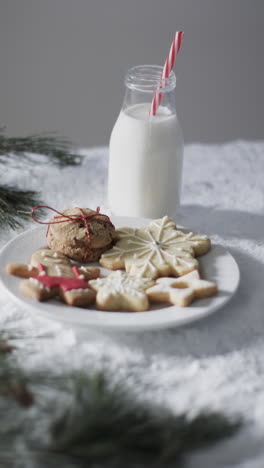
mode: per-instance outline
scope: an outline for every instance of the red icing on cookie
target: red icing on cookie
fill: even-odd
[[[60,277],[45,275],[41,275],[43,276],[38,276],[33,278],[38,281],[44,285],[46,287],[50,289],[58,288],[62,289],[63,293],[74,289],[88,289],[88,287],[87,283],[83,280],[78,278]]]
[[[75,278],[56,276],[51,276],[46,274],[44,275],[39,275],[33,278],[43,284],[46,287],[50,289],[59,288],[64,292],[70,291],[76,289],[89,289],[88,284],[83,279],[79,278],[79,273],[78,269],[75,265],[72,269],[76,277]],[[45,272],[45,268],[41,263],[38,266],[40,272]]]

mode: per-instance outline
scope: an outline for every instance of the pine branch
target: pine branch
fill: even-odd
[[[42,161],[50,162],[57,166],[64,167],[70,165],[77,165],[81,163],[81,158],[72,152],[70,143],[67,139],[57,137],[55,133],[50,133],[25,137],[7,137],[4,133],[5,129],[0,127],[0,165],[11,165],[16,166],[22,159],[28,164],[36,164],[36,158],[31,154],[39,154],[43,156]],[[38,199],[38,194],[32,191],[20,190],[12,186],[0,185],[0,229],[4,229],[8,227],[14,229],[22,225],[22,221],[28,219],[26,212],[36,205],[41,203]]]
[[[43,155],[42,161],[50,162],[57,166],[64,167],[70,165],[77,165],[81,163],[81,158],[72,152],[70,142],[66,139],[57,137],[54,133],[50,133],[25,137],[7,137],[4,133],[5,128],[0,128],[0,165],[11,165],[16,166],[22,159],[28,164],[36,164],[36,158],[32,157],[32,153]],[[37,193],[29,190],[18,190],[15,186],[0,185],[0,230],[7,228],[15,229],[21,226],[23,220],[29,220],[27,212],[35,205],[41,204]]]
[[[10,228],[15,229],[21,226],[23,220],[28,220],[31,208],[41,203],[36,192],[32,191],[20,190],[13,186],[1,185],[0,188],[0,229]]]
[[[34,448],[46,453],[53,452],[57,454],[66,455],[91,463],[108,464],[119,467],[164,467],[175,466],[182,462],[184,456],[195,450],[216,442],[234,434],[240,426],[240,422],[236,420],[230,420],[220,413],[209,413],[199,415],[191,420],[185,415],[174,415],[163,409],[155,409],[131,399],[122,386],[110,389],[104,376],[100,373],[91,377],[81,374],[63,376],[62,380],[46,381],[50,386],[58,392],[69,393],[70,398],[65,398],[69,403],[58,413],[58,402],[53,402],[57,410],[53,412],[49,402],[49,406],[43,409],[43,414],[56,414],[50,424],[50,444],[44,445],[39,441],[34,441]],[[37,399],[43,403],[44,399],[42,393]]]
[[[4,135],[5,128],[0,128],[0,164],[5,164],[16,159],[24,159],[29,163],[33,162],[29,154],[30,153],[34,153],[44,155],[49,161],[58,166],[63,167],[70,165],[79,165],[81,161],[80,156],[76,155],[72,150],[70,142],[65,138],[58,137],[55,132],[51,133],[44,133],[40,135],[33,135],[25,137],[8,137]]]
[[[3,397],[6,402],[1,411],[0,440],[0,462],[7,463],[10,468],[16,467],[18,458],[20,468],[31,466],[35,468],[63,466],[67,468],[81,468],[102,466],[120,468],[154,468],[182,466],[185,456],[198,449],[206,447],[234,434],[240,427],[241,421],[226,418],[223,414],[210,412],[189,419],[186,414],[176,415],[164,409],[155,409],[132,398],[122,384],[110,387],[103,373],[98,373],[90,377],[84,373],[63,373],[59,375],[40,372],[26,373],[19,368],[15,360],[0,354],[0,408]],[[34,410],[29,412],[26,408],[33,406]]]

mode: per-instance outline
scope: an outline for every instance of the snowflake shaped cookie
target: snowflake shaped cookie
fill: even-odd
[[[89,286],[97,292],[96,301],[96,305],[98,309],[111,311],[115,310],[136,311],[144,311],[149,309],[149,303],[148,298],[145,292],[146,289],[153,285],[153,281],[147,278],[141,278],[133,277],[126,273],[120,270],[112,273],[105,278],[96,279],[89,282]]]
[[[122,228],[117,231],[119,240],[114,247],[106,252],[101,256],[100,263],[102,266],[114,270],[123,268],[133,276],[149,277],[154,279],[160,276],[181,276],[193,270],[198,268],[198,261],[193,257],[204,254],[210,249],[210,241],[206,236],[195,234],[191,232],[186,234],[176,229],[176,224],[166,216],[161,219],[153,220],[147,227],[136,229],[128,227]]]
[[[217,293],[217,286],[212,282],[200,279],[199,272],[195,270],[179,278],[159,278],[154,286],[147,289],[146,293],[151,301],[158,302],[168,302],[183,307],[188,306],[194,299],[205,298],[213,296]]]

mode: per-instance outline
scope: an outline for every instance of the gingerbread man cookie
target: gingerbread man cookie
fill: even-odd
[[[190,232],[187,234],[176,229],[176,224],[166,216],[161,219],[154,220],[147,227],[138,229],[127,227],[118,230],[117,233],[119,239],[115,246],[101,256],[99,263],[104,267],[115,270],[123,268],[133,276],[149,277],[154,279],[160,276],[181,276],[193,270],[198,268],[198,261],[193,257],[205,254],[210,249],[210,241],[208,237]]]
[[[146,293],[151,301],[158,302],[168,302],[183,307],[188,306],[194,299],[205,298],[213,296],[217,293],[217,286],[212,282],[200,279],[199,272],[195,270],[179,278],[173,278],[169,277],[157,279],[156,285],[147,289]]]
[[[123,310],[128,311],[144,311],[149,309],[149,302],[145,290],[155,282],[147,278],[141,278],[133,277],[124,272],[119,270],[112,273],[105,278],[100,278],[95,280],[91,280],[89,284],[97,292],[96,303],[97,308],[102,310],[115,311]]]
[[[27,279],[21,282],[20,287],[22,294],[40,301],[44,301],[56,296],[58,296],[66,303],[70,305],[83,307],[94,302],[95,298],[95,294],[88,284],[88,280],[96,278],[101,274],[99,268],[91,267],[81,267],[73,266],[68,258],[64,255],[49,249],[41,249],[32,254],[30,265],[12,264],[7,265],[7,273]]]

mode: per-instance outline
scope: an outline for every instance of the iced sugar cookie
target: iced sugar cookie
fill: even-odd
[[[117,230],[116,233],[119,239],[115,246],[103,254],[99,261],[103,267],[115,270],[123,268],[133,276],[156,278],[160,276],[181,276],[193,270],[198,268],[198,261],[193,257],[205,254],[210,249],[210,241],[208,237],[190,232],[187,234],[176,229],[175,222],[166,216],[161,219],[154,220],[146,227],[137,229],[126,227]]]
[[[150,300],[156,302],[168,302],[183,307],[188,306],[194,299],[205,298],[213,296],[217,293],[217,286],[212,282],[200,279],[199,271],[195,270],[179,278],[174,278],[168,277],[158,278],[156,284],[152,287],[148,288],[146,292]]]
[[[145,290],[155,283],[147,278],[139,278],[131,276],[125,272],[119,270],[111,273],[110,275],[105,278],[99,278],[95,280],[91,280],[89,283],[92,288],[97,291],[96,302],[97,308],[102,310],[117,311],[121,310],[132,311],[144,311],[149,309],[149,302]]]
[[[41,249],[32,254],[30,264],[9,264],[6,268],[7,273],[24,278],[20,285],[20,292],[24,295],[39,301],[45,301],[53,297],[58,296],[66,303],[70,305],[83,307],[92,303],[95,301],[95,294],[88,284],[88,279],[97,278],[100,274],[99,268],[82,266],[82,267],[73,266],[68,258],[64,255],[49,249]]]

